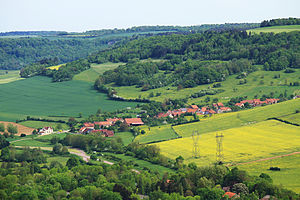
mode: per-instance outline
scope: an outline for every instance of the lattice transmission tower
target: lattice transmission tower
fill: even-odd
[[[222,164],[224,159],[223,150],[223,143],[222,145],[224,136],[221,132],[220,136],[217,132],[216,136],[217,150],[216,154],[216,158],[217,164]]]
[[[195,158],[199,158],[200,156],[200,149],[199,145],[200,135],[198,131],[193,131],[192,137],[193,139],[193,157]]]

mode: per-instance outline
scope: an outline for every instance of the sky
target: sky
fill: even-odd
[[[233,23],[254,22],[258,23],[266,19],[294,17],[300,17],[300,0],[0,0],[0,32],[17,31],[31,31],[48,30],[76,32],[91,30],[118,28],[129,28],[134,26],[149,25],[177,25],[184,26],[191,25],[212,24]]]

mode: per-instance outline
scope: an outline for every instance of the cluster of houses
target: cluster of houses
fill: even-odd
[[[192,105],[188,108],[182,108],[174,110],[170,110],[165,113],[160,113],[155,117],[159,118],[168,117],[174,118],[183,114],[188,113],[199,115],[209,115],[227,112],[231,112],[233,110],[229,107],[227,107],[222,104],[224,103],[215,103],[211,105],[213,106],[208,106],[199,108],[197,105]],[[280,99],[267,99],[264,101],[259,100],[261,99],[255,99],[251,100],[244,100],[239,102],[241,103],[236,103],[235,106],[237,106],[241,108],[247,103],[251,106],[253,107],[260,106],[264,104],[268,105],[269,104],[273,104],[277,103]]]
[[[122,123],[126,123],[129,126],[139,126],[144,124],[141,118],[124,118],[126,119],[118,118],[108,118],[110,119],[106,119],[106,121],[102,121],[91,123],[90,122],[84,123],[84,125],[79,131],[79,133],[83,134],[94,133],[98,133],[106,137],[113,137],[114,135],[114,131],[106,129],[109,128],[107,127],[113,126],[118,122]]]
[[[208,107],[208,106],[200,108],[196,105],[192,105],[188,108],[182,108],[174,110],[170,110],[165,113],[159,113],[156,118],[169,117],[173,118],[181,115],[182,114],[189,113],[199,115],[215,114],[218,113],[228,112],[232,111],[231,108],[227,107],[224,106],[223,103],[215,103],[217,104],[213,104],[212,108]]]
[[[241,108],[244,107],[245,104],[247,103],[251,106],[253,107],[260,106],[264,104],[273,104],[277,103],[280,99],[267,99],[264,101],[259,100],[261,99],[255,99],[251,100],[244,100],[239,102],[241,103],[236,103],[235,106],[237,106]]]

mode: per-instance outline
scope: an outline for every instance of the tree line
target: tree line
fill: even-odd
[[[287,25],[300,25],[300,18],[295,18],[289,17],[291,18],[281,18],[277,19],[265,20],[262,22],[261,21],[260,27],[278,26]]]

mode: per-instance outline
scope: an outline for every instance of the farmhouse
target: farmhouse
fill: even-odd
[[[196,105],[191,105],[191,108],[194,109],[198,109],[200,108]]]
[[[45,127],[41,129],[40,129],[38,133],[41,135],[44,135],[53,133],[53,128],[49,127]]]
[[[102,121],[100,122],[94,122],[94,124],[99,126],[100,127],[108,127],[112,125],[112,123],[108,121]]]
[[[125,118],[125,123],[129,126],[136,126],[143,125],[144,124],[141,119],[142,118]]]

